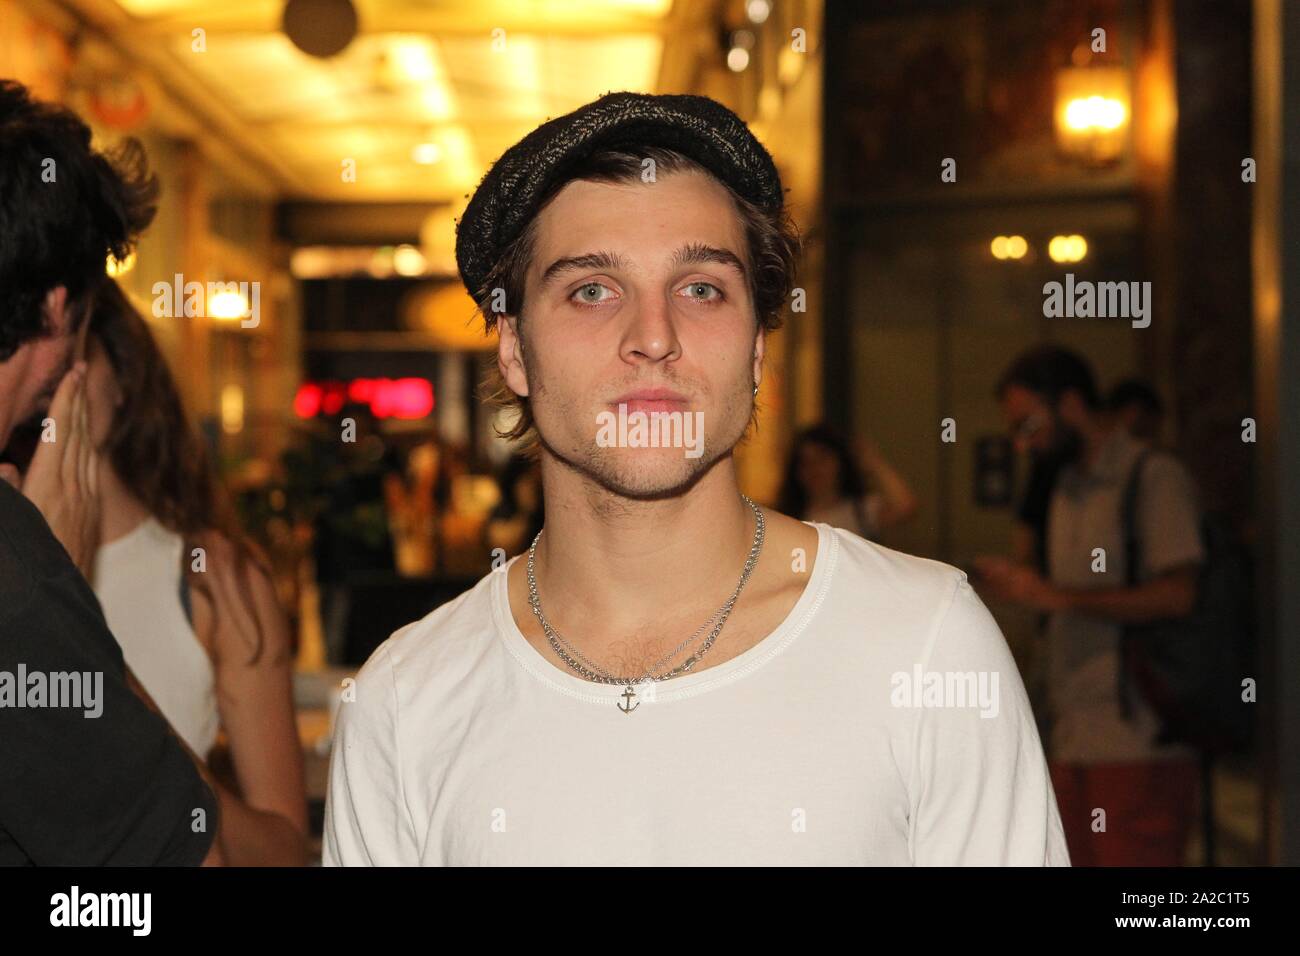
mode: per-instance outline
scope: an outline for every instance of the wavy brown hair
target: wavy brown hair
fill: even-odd
[[[192,588],[206,594],[216,613],[220,613],[205,574],[192,570],[191,547],[215,531],[233,546],[236,579],[241,593],[252,607],[249,575],[259,571],[270,577],[269,563],[245,533],[232,504],[217,476],[204,440],[192,427],[173,377],[147,323],[115,281],[107,281],[96,298],[90,316],[89,333],[104,350],[123,400],[115,410],[103,451],[119,479],[165,528],[183,537],[182,568]],[[259,630],[252,638],[250,661],[259,657],[263,641],[256,615],[249,613]]]

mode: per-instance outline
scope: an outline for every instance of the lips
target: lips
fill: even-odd
[[[636,411],[647,412],[668,412],[685,410],[688,406],[688,399],[681,394],[668,389],[643,389],[628,393],[613,400],[610,404],[613,409],[617,410],[619,406],[625,404],[629,413]]]

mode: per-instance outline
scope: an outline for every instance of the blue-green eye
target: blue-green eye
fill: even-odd
[[[700,301],[708,302],[717,301],[723,298],[723,294],[719,288],[711,283],[701,281],[697,281],[688,284],[685,288],[689,296]]]
[[[584,284],[576,289],[570,298],[580,304],[593,305],[606,301],[608,297],[599,295],[603,291],[613,294],[612,290],[598,282],[590,282]]]

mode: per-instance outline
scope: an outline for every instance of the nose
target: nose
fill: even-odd
[[[674,359],[680,356],[680,343],[670,306],[663,295],[640,296],[624,314],[628,316],[628,322],[623,339],[621,351],[625,361],[661,361]]]

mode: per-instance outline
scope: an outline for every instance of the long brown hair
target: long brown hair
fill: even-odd
[[[191,586],[206,595],[217,614],[216,601],[204,574],[193,571],[190,546],[216,531],[234,547],[236,580],[258,630],[252,642],[250,662],[259,656],[263,637],[255,614],[251,613],[252,596],[247,577],[255,568],[270,576],[268,562],[244,531],[233,506],[217,476],[203,438],[192,428],[174,379],[148,325],[115,281],[106,281],[91,310],[89,333],[102,347],[111,365],[122,402],[115,410],[103,451],[119,479],[164,527],[183,538],[182,567]]]

